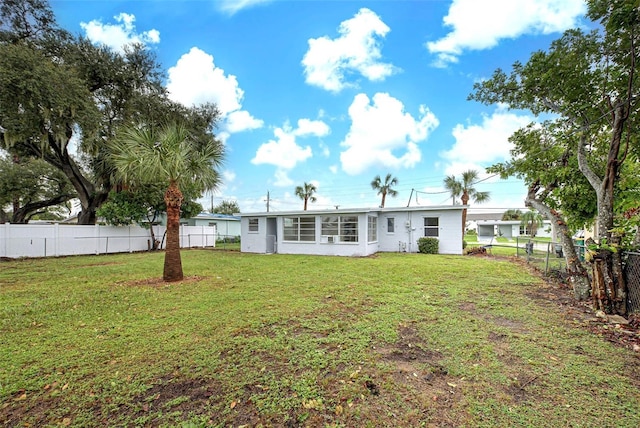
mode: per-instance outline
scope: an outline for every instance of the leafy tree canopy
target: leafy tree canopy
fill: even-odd
[[[236,213],[241,213],[240,208],[237,201],[228,200],[224,200],[219,204],[213,207],[212,213],[216,213],[223,214],[232,215]]]

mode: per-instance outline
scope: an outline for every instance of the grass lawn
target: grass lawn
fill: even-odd
[[[186,280],[168,285],[159,281],[164,253],[145,253],[0,262],[0,424],[4,426],[183,426],[440,427],[640,427],[640,359],[632,351],[612,344],[584,328],[584,313],[571,314],[563,307],[565,290],[545,283],[519,264],[495,258],[406,254],[385,254],[364,258],[350,258],[247,254],[221,251],[191,250],[182,252]]]

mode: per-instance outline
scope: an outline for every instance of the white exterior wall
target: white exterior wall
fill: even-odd
[[[189,220],[190,225],[199,226],[209,226],[210,223],[215,223],[216,225],[218,234],[221,238],[226,236],[229,237],[241,236],[241,224],[240,220],[214,219],[203,219],[193,218]]]
[[[437,217],[439,221],[439,229],[438,234],[440,254],[462,254],[462,210],[430,210],[428,211],[402,211],[381,213],[378,220],[379,251],[390,252],[418,252],[418,239],[424,236],[424,217]],[[395,230],[391,234],[387,229],[387,221],[389,217],[394,218]]]
[[[241,252],[258,253],[266,253],[266,217],[241,217]],[[249,232],[249,218],[258,218],[258,232]]]
[[[71,225],[49,224],[11,224],[7,223],[0,225],[0,257],[16,258],[21,257],[39,257],[115,253],[141,251],[147,251],[150,247],[150,231],[138,226]],[[216,234],[215,227],[201,226],[180,226],[180,241],[182,247],[202,247],[215,246]],[[154,231],[157,239],[161,240],[166,228],[162,226],[154,226]]]
[[[302,212],[269,214],[263,213],[254,215],[241,215],[241,252],[267,253],[267,235],[271,233],[275,235],[277,253],[288,254],[330,255],[339,256],[367,256],[381,251],[388,252],[404,251],[418,253],[418,239],[424,236],[424,217],[437,217],[439,221],[438,237],[439,241],[439,254],[462,254],[462,209],[415,209],[383,210],[367,210],[358,212],[332,211],[308,213]],[[322,236],[322,217],[327,215],[358,216],[358,243],[338,242],[332,243]],[[283,236],[284,232],[283,221],[284,217],[315,216],[315,242],[291,241],[284,241]],[[368,216],[377,217],[377,240],[368,243]],[[258,232],[248,232],[249,218],[258,218]],[[395,232],[389,233],[387,229],[387,220],[391,216],[395,222]]]

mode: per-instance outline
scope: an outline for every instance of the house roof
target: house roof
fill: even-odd
[[[274,217],[278,216],[303,215],[320,215],[343,214],[381,213],[396,212],[408,212],[431,211],[460,211],[467,207],[466,206],[460,205],[447,205],[445,206],[415,206],[411,207],[359,208],[332,209],[320,210],[313,210],[279,211],[248,213],[241,213],[237,215],[240,217],[259,217],[270,216]]]

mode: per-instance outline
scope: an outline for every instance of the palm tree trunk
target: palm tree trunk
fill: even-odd
[[[384,208],[386,198],[386,194],[384,191],[382,194],[381,206],[379,207]]]
[[[462,231],[463,239],[465,234],[466,230],[467,208],[464,208],[462,212]],[[468,195],[467,189],[464,189],[461,199],[462,205],[466,206],[468,204],[469,198],[469,193]]]
[[[167,207],[167,239],[165,255],[163,279],[168,282],[183,280],[183,273],[181,261],[179,234],[180,209],[183,197],[182,193],[176,183],[173,180],[165,193],[164,199]]]

